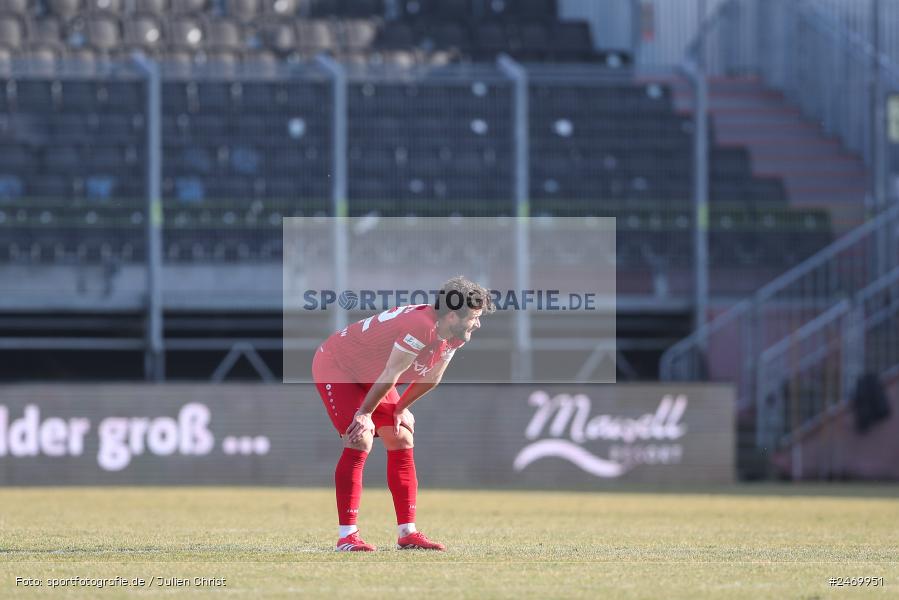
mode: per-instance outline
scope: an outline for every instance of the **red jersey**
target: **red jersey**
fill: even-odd
[[[397,307],[359,321],[333,334],[322,344],[320,351],[327,353],[356,383],[373,384],[385,367],[391,352],[395,349],[408,353],[416,357],[409,369],[401,375],[398,383],[404,384],[423,377],[436,367],[441,360],[448,360],[465,341],[455,338],[446,341],[438,336],[436,324],[438,316],[433,306],[426,304]]]

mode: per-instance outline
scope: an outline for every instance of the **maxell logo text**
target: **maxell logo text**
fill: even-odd
[[[534,391],[529,398],[529,403],[537,409],[524,433],[529,440],[537,440],[523,448],[516,457],[512,466],[519,472],[537,460],[548,457],[557,457],[570,461],[585,471],[599,477],[619,477],[638,464],[666,464],[680,462],[682,455],[682,445],[669,443],[686,435],[686,426],[680,422],[689,403],[685,395],[664,395],[655,412],[633,417],[602,414],[591,417],[591,399],[585,394],[562,394],[551,397],[545,391]],[[590,441],[606,441],[614,444],[609,449],[609,458],[600,458],[582,446]],[[645,444],[653,441],[669,442],[662,444]],[[547,439],[537,439],[545,435]]]

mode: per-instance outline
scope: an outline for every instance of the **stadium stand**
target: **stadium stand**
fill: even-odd
[[[351,215],[376,211],[383,215],[512,214],[512,83],[496,72],[478,72],[502,53],[539,63],[583,61],[602,69],[609,77],[577,84],[534,81],[530,87],[530,196],[533,215],[579,216],[617,214],[621,220],[620,261],[631,266],[689,261],[692,121],[674,110],[669,85],[634,81],[624,53],[597,50],[586,22],[558,20],[555,1],[490,2],[405,0],[393,15],[381,0],[224,0],[49,0],[33,3],[7,0],[0,11],[0,218],[38,228],[10,246],[15,260],[69,256],[141,260],[140,226],[145,175],[145,87],[134,77],[109,78],[109,61],[127,58],[135,49],[166,62],[162,95],[163,193],[166,199],[165,258],[171,261],[269,259],[279,255],[278,228],[281,216],[329,214],[332,88],[324,75],[278,77],[273,74],[326,52],[360,71],[349,84],[349,194]],[[791,211],[780,179],[753,177],[744,147],[714,148],[711,160],[712,222],[721,229],[711,235],[713,265],[743,265],[765,260],[780,268],[807,256],[830,238],[829,222],[822,211]],[[47,64],[69,58],[105,71],[95,77],[21,75],[3,67],[3,56],[30,58]],[[755,225],[794,234],[796,222],[803,234],[800,243],[760,244]],[[237,78],[205,67],[242,64],[254,76]],[[441,63],[471,63],[456,79],[440,70]],[[418,68],[414,82],[396,72],[390,64]],[[93,224],[71,207],[89,207],[95,204]],[[72,236],[66,214],[88,229]]]

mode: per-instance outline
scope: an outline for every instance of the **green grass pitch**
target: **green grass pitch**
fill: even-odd
[[[382,548],[376,553],[334,553],[336,537],[332,490],[280,488],[56,488],[0,489],[0,598],[49,596],[67,598],[173,597],[206,598],[417,598],[681,598],[809,599],[818,598],[899,598],[899,486],[740,486],[697,493],[635,491],[598,493],[450,491],[424,490],[419,493],[419,528],[449,546],[446,553],[396,551],[392,506],[386,489],[367,486],[359,522],[366,539]],[[144,587],[48,587],[49,580],[74,578],[144,578]],[[830,577],[883,577],[883,587],[831,587]],[[224,586],[200,586],[195,577],[224,578]],[[44,582],[40,588],[17,583],[16,577]],[[187,580],[187,585],[174,588],[172,578]]]

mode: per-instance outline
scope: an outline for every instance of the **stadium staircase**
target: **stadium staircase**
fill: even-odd
[[[859,378],[872,375],[888,388],[895,404],[899,356],[899,204],[896,204],[758,290],[754,295],[721,314],[664,353],[659,371],[665,380],[711,380],[736,382],[738,395],[738,441],[744,476],[761,476],[771,465],[790,466],[791,474],[799,479],[810,472],[799,462],[806,445],[814,457],[823,435],[831,442],[838,436],[844,444],[877,444],[851,432],[846,414],[853,402]],[[835,455],[828,455],[826,464],[812,462],[818,474],[864,476],[870,472],[860,467],[853,471]],[[896,419],[881,426],[896,437]]]
[[[829,211],[834,232],[838,235],[862,223],[868,175],[861,160],[847,151],[838,139],[825,133],[821,126],[808,118],[779,92],[768,88],[757,76],[713,77],[709,79],[709,109],[713,139],[717,148],[746,148],[749,154],[753,176],[761,178],[780,178],[784,183],[791,206],[798,208],[817,208]],[[692,93],[684,79],[673,78],[670,83],[673,87],[675,109],[686,114],[693,112]]]
[[[859,479],[880,480],[895,479],[899,474],[899,465],[894,458],[899,455],[899,372],[894,369],[892,377],[887,377],[885,383],[889,414],[884,419],[868,428],[859,430],[857,411],[851,403],[842,403],[797,433],[791,444],[774,453],[772,462],[781,474],[789,474],[794,479]]]

